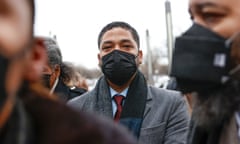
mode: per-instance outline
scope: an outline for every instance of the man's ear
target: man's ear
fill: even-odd
[[[142,50],[139,50],[138,53],[138,60],[139,64],[142,64],[143,58],[143,54]]]
[[[101,58],[100,53],[97,54],[98,60],[98,65],[101,69],[102,62]]]
[[[30,53],[29,60],[25,73],[25,79],[31,82],[36,82],[41,79],[40,78],[42,74],[44,65],[48,64],[47,63],[47,55],[46,48],[44,44],[44,39],[42,38],[37,37],[36,39],[35,37],[34,43],[32,49],[32,51]]]

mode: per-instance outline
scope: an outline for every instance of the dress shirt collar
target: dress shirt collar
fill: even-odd
[[[126,98],[128,90],[129,87],[128,87],[125,89],[120,93],[116,92],[115,90],[110,87],[110,90],[111,98],[113,98],[113,96],[117,95],[121,95],[125,97]]]

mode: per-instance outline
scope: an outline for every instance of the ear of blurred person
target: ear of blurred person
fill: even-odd
[[[41,78],[42,73],[43,69],[43,65],[44,66],[46,62],[47,64],[47,59],[46,48],[45,50],[43,39],[39,38],[35,38],[33,45],[33,47],[31,51],[31,54],[29,55],[30,59],[26,69],[25,70],[25,76],[28,81],[33,82],[39,82],[39,81]]]

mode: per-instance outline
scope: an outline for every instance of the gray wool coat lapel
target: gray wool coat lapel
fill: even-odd
[[[101,77],[101,78],[98,83],[94,90],[95,92],[95,96],[93,96],[93,99],[95,99],[96,105],[95,103],[96,107],[96,111],[102,115],[112,118],[113,118],[112,101],[110,93],[110,90],[105,79],[103,78],[105,77]],[[101,93],[97,93],[98,90],[96,89],[100,89],[99,92]]]
[[[113,119],[112,100],[110,95],[110,91],[106,81],[102,76],[98,81],[95,88],[91,91],[85,93],[81,96],[70,100],[67,104],[77,110],[79,110],[89,112],[94,112],[100,115]],[[98,88],[99,90],[100,93],[98,93]]]
[[[152,95],[147,94],[147,100],[144,112],[143,118],[150,112],[153,104],[152,99]]]

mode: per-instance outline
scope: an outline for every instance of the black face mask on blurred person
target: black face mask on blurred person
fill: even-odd
[[[50,89],[50,81],[51,75],[49,74],[43,74],[42,77],[42,81],[44,86]]]
[[[212,31],[197,24],[195,24],[181,36],[176,38],[175,47],[173,55],[171,71],[169,76],[175,77],[177,82],[178,88],[180,90],[184,93],[192,92],[194,91],[199,92],[210,91],[218,88],[226,83],[231,77],[230,73],[233,68],[233,65],[230,59],[230,53],[231,41],[225,39]]]
[[[102,71],[107,78],[113,83],[120,86],[126,83],[134,74],[137,70],[137,66],[135,61],[136,57],[135,55],[129,54],[129,53],[117,50],[114,50],[114,51],[106,55],[102,58]]]
[[[17,53],[9,58],[7,58],[1,54],[0,55],[0,108],[1,110],[1,106],[4,104],[7,97],[6,84],[7,78],[6,80],[7,72],[7,71],[11,62],[14,61],[15,61],[22,57],[31,47],[27,45],[26,48]]]

